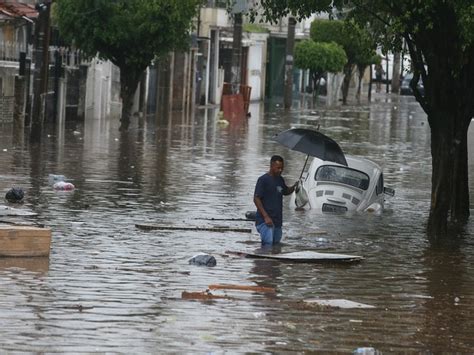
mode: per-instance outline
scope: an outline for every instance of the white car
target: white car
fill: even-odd
[[[347,166],[329,161],[324,161],[318,158],[313,158],[305,177],[301,179],[296,190],[291,196],[290,205],[295,208],[306,208],[315,209],[324,212],[343,212],[358,211],[381,212],[384,206],[385,195],[394,196],[394,190],[384,186],[383,173],[380,167],[375,163],[367,159],[351,156],[346,156]]]
[[[293,128],[274,135],[274,140],[289,148],[306,154],[307,158],[301,173],[298,186],[292,195],[290,204],[296,208],[309,208],[325,212],[342,212],[359,211],[382,212],[384,205],[385,195],[394,196],[394,190],[384,186],[382,169],[375,163],[367,159],[345,155],[340,147],[335,141],[318,131],[301,128]],[[306,173],[305,170],[309,157],[314,157]]]

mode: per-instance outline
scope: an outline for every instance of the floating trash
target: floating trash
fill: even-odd
[[[381,353],[374,348],[372,347],[361,347],[356,349],[353,352],[353,354],[357,354],[372,355],[376,355]]]
[[[53,185],[53,188],[56,190],[66,191],[70,191],[75,189],[75,186],[71,183],[66,182],[62,181],[59,181]]]
[[[8,202],[14,203],[18,203],[22,202],[24,195],[24,193],[22,189],[17,187],[13,187],[15,188],[12,188],[6,193],[5,198]]]
[[[49,184],[55,184],[56,182],[65,181],[66,179],[67,178],[63,175],[51,174],[48,175],[48,180]]]
[[[212,267],[216,266],[216,260],[213,256],[205,254],[199,254],[194,256],[190,259],[188,261],[189,264],[199,266],[205,266]]]
[[[322,306],[350,309],[351,308],[362,308],[364,309],[375,308],[375,306],[365,304],[343,299],[334,299],[330,300],[316,299],[309,299],[304,301],[304,302],[312,304],[316,304]]]

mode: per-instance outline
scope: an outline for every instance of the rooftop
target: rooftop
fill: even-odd
[[[0,1],[0,19],[7,19],[24,18],[24,17],[32,19],[36,18],[38,15],[38,13],[34,6],[30,4],[15,2]]]

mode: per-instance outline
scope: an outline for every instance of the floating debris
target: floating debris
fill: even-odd
[[[21,203],[23,199],[24,195],[24,191],[20,188],[19,187],[16,187],[12,188],[6,193],[5,198],[8,202],[13,203]]]
[[[234,299],[231,297],[218,295],[214,295],[211,293],[206,291],[202,292],[193,292],[183,291],[181,297],[182,299],[201,300],[225,299]]]
[[[255,258],[274,259],[282,261],[293,262],[318,263],[321,262],[358,262],[364,260],[363,256],[341,254],[325,253],[321,253],[313,251],[307,251],[295,252],[276,254],[264,254],[245,252],[226,251],[226,253],[236,255],[243,257],[251,258]]]
[[[244,228],[222,227],[223,226],[215,227],[210,226],[208,227],[198,227],[176,226],[156,225],[148,224],[138,224],[134,225],[139,229],[146,230],[176,230],[199,231],[222,232],[235,232],[250,233],[253,231],[248,228]]]
[[[205,266],[212,267],[216,266],[217,263],[215,257],[211,255],[203,254],[198,254],[189,259],[188,262],[189,264],[199,266]]]
[[[276,293],[276,292],[275,288],[271,287],[260,286],[244,285],[219,284],[211,284],[213,285],[209,285],[209,289],[212,290],[231,290],[246,291],[262,293]]]
[[[349,309],[353,308],[357,308],[368,309],[375,308],[375,306],[365,304],[352,301],[343,299],[334,299],[330,300],[316,299],[307,299],[309,300],[304,300],[304,302],[312,304],[316,304],[320,306],[324,306],[340,308]]]

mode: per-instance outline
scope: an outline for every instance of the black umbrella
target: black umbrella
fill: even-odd
[[[294,128],[281,132],[273,137],[274,140],[290,149],[304,153],[310,156],[316,157],[322,160],[333,162],[347,166],[348,165],[343,152],[339,145],[332,139],[317,131],[299,128]]]

